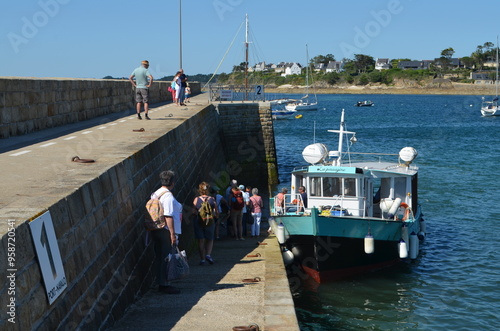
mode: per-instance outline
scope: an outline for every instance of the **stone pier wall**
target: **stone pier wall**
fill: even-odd
[[[90,178],[87,183],[48,207],[51,214],[66,275],[68,286],[52,305],[48,304],[40,269],[31,237],[28,220],[16,220],[16,265],[18,269],[15,273],[16,325],[6,321],[10,316],[5,314],[9,298],[9,282],[5,281],[0,289],[0,330],[97,330],[109,327],[122,316],[125,309],[148,289],[152,283],[153,247],[145,243],[146,234],[142,224],[147,198],[159,185],[158,175],[160,170],[173,169],[178,174],[175,190],[177,199],[186,206],[190,206],[195,195],[197,186],[203,179],[224,188],[230,178],[236,178],[246,184],[266,188],[269,180],[275,177],[276,169],[272,124],[269,108],[251,104],[221,104],[207,106],[201,111],[141,150],[135,152],[96,178]],[[184,221],[183,234],[185,248],[195,247],[191,226],[193,211],[185,206],[183,214]],[[8,235],[2,230],[2,244],[0,250],[0,277],[5,280],[8,267],[6,260]]]
[[[107,114],[120,112],[131,109],[135,109],[134,90],[128,80],[91,80],[57,79],[0,78],[0,139],[20,135],[89,119]],[[155,81],[150,89],[150,104],[171,101],[171,93],[166,90],[171,82]],[[201,84],[197,82],[189,82],[194,95],[201,92]]]
[[[273,122],[269,110],[269,104],[265,103],[222,103],[215,104],[220,115],[223,138],[222,144],[226,155],[231,156],[228,162],[229,175],[240,183],[254,187],[258,187],[262,190],[267,190],[268,186],[262,187],[262,183],[266,183],[266,185],[273,185],[278,183],[277,163],[274,136]]]

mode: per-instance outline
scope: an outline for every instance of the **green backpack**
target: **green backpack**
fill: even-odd
[[[200,198],[201,199],[202,199],[202,203],[198,211],[200,225],[207,227],[213,224],[215,217],[213,208],[209,201],[209,197],[205,198],[206,199]]]

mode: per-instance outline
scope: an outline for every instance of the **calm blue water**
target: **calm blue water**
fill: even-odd
[[[481,118],[479,109],[481,100],[480,96],[366,95],[318,95],[319,101],[324,109],[304,114],[302,119],[274,121],[281,186],[289,186],[290,172],[294,166],[304,164],[301,153],[305,146],[314,142],[322,142],[332,149],[336,146],[335,136],[325,130],[338,128],[341,108],[345,108],[346,129],[357,132],[358,142],[352,151],[361,152],[397,153],[402,147],[409,146],[416,148],[419,154],[415,162],[420,168],[419,198],[424,211],[428,235],[417,260],[397,267],[351,279],[317,286],[296,270],[289,271],[289,277],[302,330],[496,330],[500,325],[500,229],[500,181],[498,175],[500,159],[500,117]],[[353,107],[356,100],[374,100],[375,107]]]

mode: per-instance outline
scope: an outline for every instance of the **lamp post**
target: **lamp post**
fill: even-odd
[[[179,68],[180,68],[184,67],[182,65],[182,0],[179,0]]]

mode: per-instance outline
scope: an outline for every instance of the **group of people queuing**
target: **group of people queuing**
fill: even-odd
[[[227,227],[229,237],[244,241],[247,234],[246,224],[250,225],[250,237],[260,237],[260,226],[264,205],[257,188],[246,187],[242,185],[238,185],[236,180],[232,180],[226,191],[224,196],[218,192],[218,187],[211,187],[205,180],[198,185],[198,194],[192,202],[196,216],[193,220],[194,235],[198,242],[198,250],[200,258],[199,265],[214,264],[214,260],[211,256],[215,240],[220,238],[220,227]],[[151,198],[158,199],[163,209],[166,226],[158,230],[150,231],[153,240],[156,257],[155,265],[160,292],[170,294],[180,293],[179,289],[169,284],[166,273],[168,255],[171,251],[173,245],[178,245],[182,231],[182,204],[178,202],[172,192],[176,181],[176,174],[171,170],[160,172],[161,187],[151,194]]]
[[[154,79],[149,70],[149,61],[146,60],[142,61],[140,66],[133,70],[133,71],[129,77],[129,80],[135,89],[135,97],[137,118],[142,121],[141,112],[142,107],[144,110],[145,119],[150,120],[149,113],[149,88],[152,86]],[[191,90],[188,84],[188,77],[184,74],[184,70],[180,69],[175,75],[168,89],[171,93],[173,102],[180,106],[186,106],[185,102],[190,102]]]
[[[250,237],[256,237],[260,236],[260,226],[262,217],[263,203],[262,197],[259,194],[258,188],[253,188],[249,186],[238,185],[237,181],[233,179],[227,188],[225,194],[229,205],[228,212],[228,235],[237,240],[244,240],[248,233],[247,225],[250,225]]]

